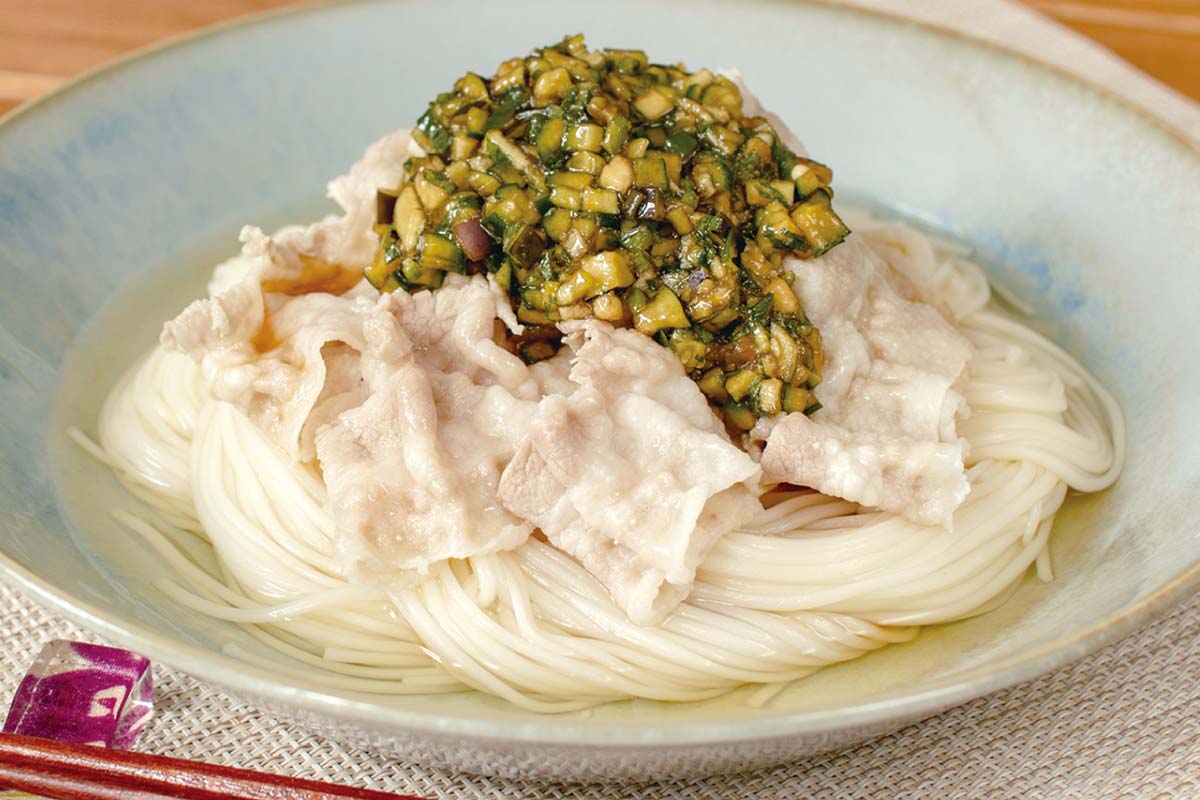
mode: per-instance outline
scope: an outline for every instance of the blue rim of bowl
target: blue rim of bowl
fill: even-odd
[[[961,674],[915,693],[887,695],[856,705],[714,723],[688,722],[650,725],[609,721],[578,724],[550,715],[523,722],[437,715],[331,695],[314,688],[283,684],[271,671],[153,633],[135,624],[111,622],[82,599],[57,589],[0,552],[0,576],[42,604],[96,634],[167,665],[249,697],[362,726],[407,733],[583,748],[723,745],[797,735],[811,735],[907,723],[1033,679],[1105,647],[1165,614],[1171,607],[1200,590],[1200,562],[1182,570],[1160,589],[1109,619],[1029,652]],[[321,0],[253,14],[172,37],[125,55],[74,78],[0,117],[0,137],[11,123],[48,104],[69,99],[73,92],[134,62],[238,28],[268,25],[282,18],[320,12],[338,5],[370,5],[388,0]],[[1200,143],[1127,97],[1025,53],[947,27],[888,12],[844,5],[834,0],[798,0],[804,4],[922,29],[936,36],[963,41],[1038,68],[1130,111],[1200,159]],[[797,4],[797,0],[760,0],[777,6]]]

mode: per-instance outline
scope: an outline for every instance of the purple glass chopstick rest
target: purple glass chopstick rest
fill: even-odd
[[[53,640],[45,645],[16,692],[3,728],[6,732],[76,743],[97,745],[119,749],[131,749],[153,714],[153,696],[151,662],[146,658],[122,649],[65,640]]]

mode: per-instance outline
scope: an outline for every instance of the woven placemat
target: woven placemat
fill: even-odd
[[[627,785],[567,785],[482,778],[429,769],[343,745],[274,718],[184,674],[156,668],[156,716],[137,749],[148,752],[434,798],[531,798],[764,800],[771,798],[984,798],[1000,800],[1200,798],[1200,594],[1161,621],[1088,658],[1025,685],[981,699],[860,747],[774,769],[688,782]],[[0,586],[0,618],[7,644],[0,652],[0,696],[6,704],[29,663],[47,640],[59,637],[96,641],[71,624],[51,616],[16,591]]]

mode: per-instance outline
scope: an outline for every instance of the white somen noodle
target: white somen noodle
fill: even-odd
[[[296,462],[236,407],[209,397],[200,368],[189,356],[157,348],[125,375],[109,397],[99,421],[99,446],[77,430],[72,435],[112,467],[127,487],[153,510],[115,514],[170,566],[156,585],[173,601],[240,626],[296,661],[296,674],[344,691],[406,694],[480,690],[536,711],[561,712],[624,698],[688,701],[714,697],[746,684],[761,685],[756,700],[765,701],[781,686],[821,668],[915,636],[919,627],[983,613],[1005,597],[1032,566],[1043,580],[1052,577],[1047,545],[1056,513],[1070,489],[1094,492],[1111,484],[1120,469],[1124,436],[1119,410],[1107,392],[1067,354],[991,304],[984,274],[957,251],[904,226],[863,218],[855,228],[881,255],[919,259],[934,285],[923,288],[953,312],[975,352],[963,393],[972,414],[959,422],[958,434],[965,440],[970,491],[948,527],[929,527],[806,489],[780,488],[761,497],[765,507],[750,524],[721,538],[703,560],[688,598],[658,626],[634,625],[593,576],[571,557],[536,536],[511,550],[433,564],[425,576],[364,582],[341,569],[325,484],[316,466]],[[221,567],[210,573],[190,557],[189,537],[211,543]],[[259,657],[231,644],[230,653],[252,661]]]

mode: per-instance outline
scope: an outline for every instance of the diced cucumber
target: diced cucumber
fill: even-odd
[[[464,257],[462,251],[457,244],[448,238],[432,232],[421,233],[418,249],[418,261],[423,269],[431,269],[445,271],[462,272],[464,267]]]
[[[702,392],[712,400],[719,402],[725,400],[728,396],[725,386],[725,377],[723,371],[718,367],[713,367],[705,372],[697,382]]]
[[[551,203],[557,207],[572,210],[579,210],[581,206],[581,192],[582,191],[564,186],[554,186],[551,191],[550,196]]]
[[[629,120],[624,117],[614,117],[607,122],[602,143],[603,149],[611,155],[617,155],[625,145],[631,126]]]
[[[637,97],[633,104],[635,109],[648,120],[653,121],[662,117],[671,111],[674,107],[674,99],[666,92],[667,87],[653,86]]]
[[[789,384],[783,388],[782,403],[782,411],[789,413],[804,413],[812,402],[812,397],[807,388],[800,386]]]
[[[628,190],[633,185],[634,173],[632,162],[624,156],[618,155],[612,158],[599,173],[598,182],[600,186],[622,193]]]
[[[545,118],[536,129],[535,145],[538,156],[545,166],[549,166],[557,160],[562,149],[566,128],[565,120],[558,116]]]
[[[562,208],[555,208],[543,217],[542,225],[551,241],[558,242],[566,235],[571,223],[571,213],[568,209]]]
[[[802,163],[795,163],[791,169],[790,174],[795,186],[797,194],[803,199],[807,197],[821,187],[821,181],[815,170]]]
[[[536,105],[545,106],[561,99],[572,86],[571,74],[563,67],[557,67],[545,71],[536,79],[533,89],[533,99]]]
[[[614,215],[619,212],[618,195],[615,191],[608,189],[588,188],[582,190],[581,203],[582,211]]]
[[[576,172],[583,172],[592,175],[597,175],[602,171],[606,164],[605,158],[595,153],[584,151],[579,151],[572,154],[566,164],[568,170]]]
[[[777,201],[773,201],[758,209],[755,215],[755,223],[759,231],[773,245],[782,249],[791,250],[801,250],[806,249],[806,242],[801,230],[793,219],[789,216],[787,208]]]
[[[708,345],[699,339],[693,330],[678,328],[670,333],[667,344],[688,372],[700,369],[705,363],[705,359],[708,349]]]
[[[634,313],[634,323],[636,330],[646,335],[652,335],[663,329],[686,327],[690,326],[690,322],[677,295],[668,288],[662,287],[650,301]]]
[[[403,252],[407,254],[415,253],[421,232],[424,228],[426,223],[426,217],[415,188],[410,184],[402,189],[394,206],[393,215],[393,223]]]
[[[684,158],[690,157],[697,149],[699,145],[699,141],[696,136],[685,131],[672,133],[667,139],[665,143],[665,148],[669,151],[677,154]]]
[[[574,151],[600,152],[603,148],[604,129],[592,123],[585,123],[570,127],[567,132],[566,149]]]
[[[511,227],[506,231],[503,241],[503,250],[518,264],[527,268],[532,267],[542,255],[546,248],[546,241],[538,225],[531,223],[523,223]]]
[[[375,218],[376,224],[391,224],[393,221],[395,204],[399,194],[399,190],[389,190],[380,188],[376,192],[376,214]]]
[[[547,185],[553,188],[560,187],[581,191],[591,185],[592,181],[592,177],[586,173],[563,171],[551,174],[547,178]]]
[[[748,396],[754,383],[762,377],[757,365],[751,365],[742,368],[731,374],[726,379],[724,385],[726,391],[732,399],[739,402]]]
[[[592,278],[597,288],[587,296],[626,287],[632,285],[636,279],[630,266],[627,256],[621,250],[610,250],[589,256],[581,260],[580,269]]]
[[[419,118],[413,131],[413,136],[422,149],[429,153],[444,154],[449,150],[452,140],[452,134],[444,125],[435,118],[431,107]]]
[[[844,240],[849,235],[850,230],[831,207],[829,195],[823,190],[819,190],[792,211],[791,218],[810,244],[814,256],[819,256]]]
[[[668,176],[665,161],[660,157],[646,157],[637,159],[633,162],[634,178],[634,185],[640,188],[653,188],[665,192],[669,187]]]

